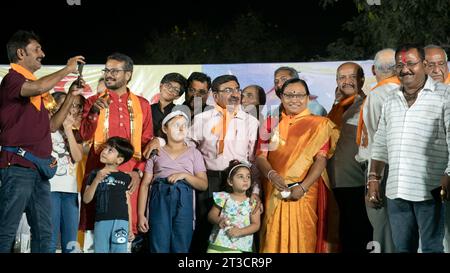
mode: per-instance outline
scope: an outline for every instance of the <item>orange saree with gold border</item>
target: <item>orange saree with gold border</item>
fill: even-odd
[[[334,199],[330,190],[327,174],[325,168],[322,174],[303,197],[296,201],[287,201],[281,198],[279,191],[267,180],[263,181],[265,212],[260,233],[261,237],[261,243],[260,252],[265,253],[324,253],[336,251],[338,228],[337,224],[338,214]],[[329,158],[333,155],[339,135],[336,125],[327,118],[312,115],[307,109],[295,116],[288,116],[283,113],[283,117],[270,133],[270,125],[276,123],[278,118],[269,117],[263,129],[272,136],[267,142],[259,140],[257,156],[264,157],[268,160],[274,170],[284,177],[286,183],[292,183],[301,181],[306,177],[315,157],[321,150],[325,146],[329,147],[325,157]]]

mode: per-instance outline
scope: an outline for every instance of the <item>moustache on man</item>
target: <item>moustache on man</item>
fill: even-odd
[[[401,77],[411,75],[411,76],[415,74],[411,72],[409,72],[405,73],[401,72],[399,73],[399,77]]]

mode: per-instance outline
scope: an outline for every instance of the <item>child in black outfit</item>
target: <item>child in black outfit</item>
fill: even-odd
[[[128,140],[120,137],[112,137],[107,140],[105,148],[101,151],[100,160],[106,166],[102,169],[92,171],[88,179],[86,189],[83,196],[84,203],[89,203],[96,197],[96,207],[94,233],[94,249],[95,253],[127,253],[127,242],[133,240],[134,236],[133,232],[129,232],[131,229],[131,211],[130,196],[128,191],[128,187],[131,182],[131,177],[127,174],[118,170],[117,167],[131,159],[134,149]]]

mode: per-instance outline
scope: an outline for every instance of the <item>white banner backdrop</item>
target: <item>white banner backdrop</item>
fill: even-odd
[[[216,77],[225,74],[231,74],[236,75],[240,83],[241,88],[253,84],[261,85],[267,93],[267,105],[274,105],[279,104],[279,100],[275,95],[273,82],[274,72],[278,67],[285,66],[291,66],[300,72],[300,77],[306,80],[312,94],[318,96],[317,100],[329,111],[334,101],[334,91],[336,87],[336,68],[345,61],[340,61],[336,62],[310,62],[288,63],[261,63],[239,64],[217,64],[195,65],[135,65],[132,79],[129,85],[130,89],[136,93],[143,96],[153,103],[157,101],[160,81],[165,74],[172,72],[177,72],[188,78],[191,72],[198,71],[208,74],[212,80]],[[88,97],[96,92],[97,83],[102,74],[103,64],[99,65],[85,65],[83,73],[84,78],[87,84],[87,88],[84,96]],[[371,72],[372,60],[354,61],[363,67],[366,79],[364,89],[366,93],[375,82],[375,79]],[[63,91],[67,90],[71,82],[76,79],[76,75],[69,75],[56,85],[53,91]],[[54,72],[63,67],[61,66],[44,66],[36,72],[37,78]],[[8,71],[10,65],[0,65],[0,78],[1,80]],[[176,103],[181,103],[185,100],[183,95]]]

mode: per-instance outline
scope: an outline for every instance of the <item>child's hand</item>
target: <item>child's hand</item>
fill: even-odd
[[[226,231],[227,235],[232,238],[240,237],[241,236],[241,232],[240,228],[239,228],[235,226],[231,228]]]
[[[129,230],[130,230],[130,231],[128,235],[128,241],[131,242],[135,239],[135,235],[134,234],[131,230],[131,226]]]
[[[251,202],[252,206],[256,203],[252,211],[252,214],[256,214],[258,212],[262,213],[263,211],[263,206],[260,198],[258,194],[253,193],[251,196]]]
[[[178,180],[182,180],[186,178],[187,174],[185,173],[176,173],[171,175],[167,178],[168,182],[173,184],[177,182]]]
[[[230,225],[230,223],[228,219],[226,218],[220,218],[218,225],[219,225],[220,229],[223,229]]]
[[[147,218],[144,216],[140,217],[139,216],[138,223],[138,227],[139,231],[144,232],[142,233],[146,233],[149,229],[149,226]]]
[[[64,120],[63,122],[63,126],[65,130],[72,130],[72,128],[75,122],[75,118],[73,114],[72,113],[68,113],[68,114]]]
[[[111,173],[111,170],[104,168],[98,171],[95,179],[98,179],[98,181],[101,181],[107,176]]]
[[[131,194],[137,189],[138,189],[141,182],[141,178],[138,172],[136,171],[131,171],[133,172],[128,172],[128,173],[132,179],[131,178],[131,182],[128,187],[129,191],[127,191]]]

